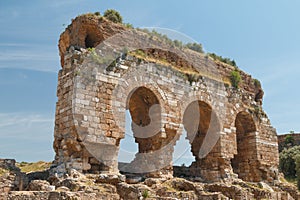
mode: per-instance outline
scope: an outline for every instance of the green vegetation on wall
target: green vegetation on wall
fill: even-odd
[[[200,53],[204,53],[203,49],[202,44],[196,43],[188,43],[184,46],[190,49]]]
[[[204,53],[204,51],[202,45],[203,44],[197,43],[188,43],[184,44],[182,41],[178,40],[171,40],[167,35],[163,34],[160,33],[153,29],[154,30],[145,29],[141,29],[137,28],[137,30],[142,31],[148,34],[152,38],[156,37],[157,38],[165,42],[170,45],[180,48],[187,48],[200,53]]]
[[[123,23],[123,19],[119,12],[113,9],[109,9],[104,12],[104,17],[111,21],[115,23]]]
[[[171,45],[180,48],[187,48],[200,53],[204,53],[203,49],[202,44],[193,42],[194,43],[188,43],[184,44],[182,41],[176,40],[171,40],[167,35],[163,34],[160,33],[154,30],[144,29],[137,28],[137,30],[142,31],[150,35],[151,38],[155,38],[154,37],[158,38]],[[113,9],[109,9],[105,11],[103,16],[107,19],[115,23],[119,23],[124,25],[125,27],[130,28],[134,28],[132,24],[128,23],[123,23],[123,18],[119,12]],[[207,56],[224,63],[228,64],[232,66],[237,67],[235,61],[230,59],[231,58],[224,58],[221,56],[219,56],[214,53],[208,53]],[[93,15],[102,17],[101,16],[100,12],[95,12]]]
[[[208,53],[209,56],[215,60],[217,60],[224,63],[228,64],[232,66],[237,67],[236,63],[235,61],[230,59],[231,58],[224,58],[221,56],[217,55],[214,53]]]
[[[232,71],[230,75],[230,79],[231,83],[234,88],[238,88],[239,86],[240,81],[241,83],[241,77],[240,72],[236,69]]]
[[[261,87],[261,82],[257,79],[253,79],[254,85],[259,88]]]

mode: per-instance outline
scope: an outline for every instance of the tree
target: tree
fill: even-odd
[[[294,143],[294,139],[292,135],[287,135],[285,138],[285,144],[286,144],[289,145],[287,144],[293,145]]]
[[[123,21],[123,19],[119,12],[113,9],[109,9],[104,12],[104,17],[111,21],[115,23],[122,23]]]
[[[280,153],[279,162],[279,167],[280,171],[284,174],[286,178],[296,178],[296,159],[300,154],[300,146],[295,146],[289,149],[285,149]],[[297,170],[300,171],[300,167],[298,166]],[[300,173],[299,171],[298,173]]]
[[[297,155],[295,159],[296,163],[296,170],[297,184],[298,189],[300,190],[300,155]]]

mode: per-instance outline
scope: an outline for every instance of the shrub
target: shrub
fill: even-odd
[[[287,135],[285,138],[285,144],[289,144],[293,145],[294,141],[294,139],[292,135]]]
[[[280,171],[284,174],[286,178],[296,178],[296,157],[299,161],[299,158],[297,158],[300,154],[300,146],[295,146],[289,149],[285,149],[280,153],[279,162],[279,167]],[[297,169],[299,174],[299,163]]]
[[[200,53],[204,53],[202,46],[202,44],[194,43],[187,43],[185,46],[190,49]]]
[[[176,47],[182,48],[183,46],[183,45],[182,41],[176,40],[173,41],[173,42]]]
[[[119,12],[113,9],[108,9],[110,10],[106,10],[104,13],[104,17],[111,21],[115,23],[122,23],[123,21],[123,19]]]
[[[132,24],[128,23],[123,24],[125,25],[125,27],[132,29],[134,28]]]
[[[297,184],[298,190],[300,190],[300,155],[297,155],[295,159],[296,163],[296,170]]]
[[[224,58],[221,56],[217,55],[214,53],[208,53],[209,56],[215,60],[218,60],[224,63],[228,64],[232,66],[237,67],[236,63],[235,61],[230,59],[231,58]]]
[[[97,16],[101,16],[100,12],[95,12],[94,14]]]
[[[260,88],[261,86],[261,84],[259,80],[257,79],[253,79],[254,84],[255,86]]]
[[[239,84],[241,80],[240,72],[236,69],[233,71],[232,70],[230,77],[231,83],[234,88],[238,88]]]

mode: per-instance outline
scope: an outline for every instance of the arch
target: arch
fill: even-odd
[[[127,104],[126,106],[130,113],[132,119],[132,123],[131,125],[134,136],[136,141],[139,145],[139,153],[144,153],[155,150],[160,147],[160,141],[154,141],[160,137],[161,119],[161,107],[158,99],[156,95],[149,89],[145,87],[139,87],[132,91],[128,97]]]
[[[141,72],[146,73],[142,66],[131,70],[131,68],[127,69],[128,71],[124,77],[123,81],[117,85],[117,86],[113,91],[112,97],[113,113],[116,123],[116,124],[120,129],[122,133],[124,131],[125,123],[125,116],[124,114],[127,109],[129,109],[129,102],[131,97],[134,93],[136,91],[143,87],[145,91],[146,89],[151,92],[151,96],[155,96],[157,100],[160,107],[161,113],[160,117],[162,121],[166,121],[166,114],[167,102],[166,95],[164,92],[155,81],[151,81],[145,77],[149,76],[148,71],[144,76],[140,76]],[[164,131],[164,127],[162,123],[160,128],[163,133]],[[139,125],[139,122],[135,123]]]
[[[256,126],[253,118],[250,113],[243,111],[238,113],[235,120],[236,134],[236,139],[237,153],[231,161],[234,173],[238,174],[238,177],[246,181],[255,181],[256,177],[255,172],[255,164],[257,160],[256,136]]]
[[[136,154],[134,159],[128,164],[124,165],[120,169],[123,173],[128,174],[134,173],[135,174],[144,174],[151,173],[157,170],[160,170],[161,165],[157,162],[162,162],[160,158],[152,155],[156,154],[161,153],[160,151],[164,146],[167,138],[161,138],[161,122],[162,124],[161,115],[161,107],[160,102],[158,98],[153,91],[146,87],[142,86],[131,91],[128,96],[126,102],[126,108],[129,112],[132,120],[131,124],[131,128],[133,133],[134,140],[138,145],[138,151]],[[148,168],[148,165],[150,165],[153,167]],[[165,156],[163,155],[157,155],[160,156]],[[166,161],[167,164],[167,158]]]
[[[84,31],[82,31],[84,34],[82,38],[83,39],[85,40],[81,41],[83,47],[88,48],[95,48],[104,40],[104,36],[102,32],[98,30],[93,29],[91,26],[84,26],[80,28]]]
[[[188,172],[184,176],[194,176],[201,177],[203,176],[202,172],[212,169],[211,164],[215,162],[214,159],[215,155],[210,154],[218,151],[215,149],[218,139],[219,141],[220,125],[217,115],[209,104],[203,101],[195,100],[190,103],[186,108],[183,115],[183,126],[187,133],[187,139],[189,140],[190,148],[195,160],[191,165]],[[182,169],[182,170],[186,171],[186,169]],[[202,177],[206,179],[208,177]]]
[[[87,34],[85,38],[85,47],[88,48],[93,48],[97,46],[97,36],[93,33],[89,33],[91,34]]]
[[[183,123],[184,127],[187,132],[187,136],[192,146],[192,152],[195,157],[196,161],[203,159],[213,149],[217,142],[219,138],[220,128],[220,124],[216,113],[215,113],[210,105],[203,101],[194,101],[188,105],[184,113],[183,118]]]
[[[196,160],[199,160],[199,152],[202,145],[205,137],[209,128],[211,116],[212,108],[206,103],[202,101],[195,101],[191,103],[190,103],[186,109],[183,116],[183,123],[184,127],[187,132],[187,137],[190,142],[192,146],[192,152],[195,157]]]

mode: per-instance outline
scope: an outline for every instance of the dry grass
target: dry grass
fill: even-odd
[[[32,163],[23,162],[19,163],[16,163],[16,166],[20,168],[22,172],[28,173],[29,172],[43,171],[50,168],[51,164],[51,162],[39,161],[38,162]]]
[[[9,172],[8,170],[0,168],[0,176],[1,176]]]
[[[139,51],[135,51],[129,52],[129,56],[130,55],[148,62],[150,62],[162,65],[163,66],[167,66],[171,68],[184,74],[187,74],[197,76],[203,76],[219,82],[223,82],[223,83],[231,86],[231,82],[229,78],[227,77],[217,77],[212,74],[202,71],[197,71],[192,67],[191,66],[184,68],[180,66],[176,66],[164,59],[159,59],[151,57],[151,54],[150,56],[145,54],[143,51],[137,50]],[[229,64],[222,63],[222,64],[227,65]]]

